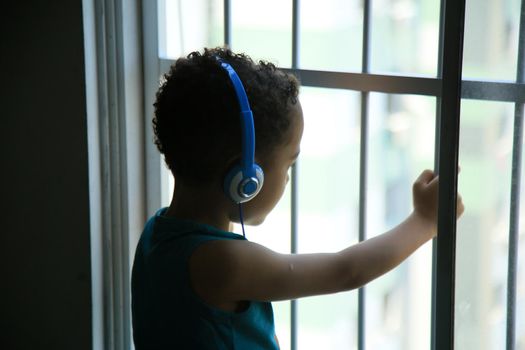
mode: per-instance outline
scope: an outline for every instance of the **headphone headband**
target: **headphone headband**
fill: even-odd
[[[231,65],[221,60],[219,60],[222,67],[227,71],[232,82],[238,99],[241,112],[251,112],[249,102],[244,88],[240,78],[236,72]]]
[[[264,180],[264,175],[262,169],[256,164],[254,159],[255,151],[255,136],[253,116],[246,93],[240,78],[231,65],[218,58],[217,58],[222,68],[226,70],[232,83],[239,103],[240,111],[242,149],[240,166],[238,165],[229,171],[224,181],[224,190],[235,203],[243,203],[255,197],[262,187]]]
[[[241,122],[242,149],[241,162],[241,166],[244,177],[256,177],[253,169],[255,149],[255,137],[253,116],[246,93],[240,78],[231,65],[219,59],[220,64],[228,73],[238,99],[241,112],[240,114]]]

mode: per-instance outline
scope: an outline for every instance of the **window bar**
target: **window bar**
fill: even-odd
[[[224,0],[224,15],[223,13],[224,19],[224,45],[227,47],[231,48],[231,31],[232,27],[231,22],[231,0]]]
[[[507,279],[507,299],[506,350],[514,350],[516,346],[516,336],[515,332],[516,314],[517,261],[518,259],[518,245],[519,223],[520,201],[522,145],[523,139],[523,114],[524,110],[522,102],[516,102],[515,107],[512,163],[511,192],[511,200],[509,234],[508,270]],[[525,83],[525,62],[524,58],[525,42],[525,36],[523,32],[525,29],[525,0],[521,4],[517,66],[516,83]]]
[[[455,267],[456,223],[457,177],[457,166],[459,146],[459,136],[463,45],[465,0],[448,0],[445,5],[444,22],[442,88],[440,132],[439,167],[440,184],[439,191],[438,228],[437,249],[436,288],[435,341],[435,348],[441,350],[454,350],[454,320]]]
[[[437,238],[432,239],[432,261],[431,296],[431,339],[430,349],[436,350],[435,343],[435,336],[436,294],[437,259]],[[444,29],[445,0],[440,0],[440,7],[439,32],[438,46],[437,69],[436,75],[438,79],[442,79],[443,71],[443,51]],[[439,173],[439,163],[440,137],[441,131],[440,127],[441,119],[441,94],[436,97],[436,111],[435,132],[434,161],[434,169],[435,173]]]
[[[358,91],[379,92],[389,94],[403,94],[440,97],[442,85],[441,78],[422,77],[361,73],[321,71],[317,70],[281,68],[286,72],[300,76],[302,86],[307,86]],[[525,83],[517,83],[513,81],[462,80],[461,95],[463,99],[509,102],[513,103],[518,102],[525,103]],[[169,61],[163,60],[165,64]]]
[[[290,178],[291,194],[291,253],[296,255],[297,251],[297,245],[298,237],[297,233],[298,223],[298,212],[297,208],[298,198],[297,194],[298,194],[297,178],[298,178],[297,170],[297,166],[298,160],[292,165]],[[297,350],[297,300],[294,299],[290,301],[290,350]]]
[[[297,166],[298,162],[297,160],[292,167],[291,172],[291,228],[291,253],[296,255],[298,248],[298,186],[297,182],[298,178],[298,170]],[[292,5],[292,70],[297,70],[299,63],[299,0],[293,0]],[[290,350],[297,350],[298,316],[298,309],[297,300],[291,300],[290,305]]]
[[[515,327],[516,317],[516,298],[517,276],[518,245],[519,223],[520,198],[521,178],[521,164],[522,150],[523,128],[523,104],[516,103],[515,108],[513,145],[512,166],[511,193],[510,226],[509,224],[509,242],[507,286],[506,344],[506,350],[514,350],[516,343]]]
[[[368,115],[369,91],[361,91],[361,98],[360,155],[359,212],[359,227],[358,232],[360,241],[366,240],[366,235],[367,192],[367,165],[368,149],[367,145],[368,141]],[[369,73],[370,51],[370,42],[371,0],[365,0],[363,4],[363,21],[362,66],[362,73]],[[366,334],[365,327],[366,292],[365,287],[361,287],[358,291],[358,334],[357,338],[358,346],[358,350],[364,350]]]
[[[371,15],[370,11],[371,11],[371,0],[364,0],[363,9],[363,25],[362,62],[362,73],[369,73],[370,57],[370,35]]]

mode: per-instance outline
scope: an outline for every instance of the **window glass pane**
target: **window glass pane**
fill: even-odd
[[[435,76],[437,72],[437,65],[439,34],[439,27],[440,5],[438,0],[373,0],[372,4],[371,53],[371,67],[372,71],[431,75]]]
[[[299,230],[298,253],[335,252],[357,242],[358,227],[359,161],[359,97],[359,93],[340,90],[303,87],[300,96],[303,108],[305,124],[301,148],[301,155],[298,162],[298,222]],[[357,343],[357,292],[348,292],[327,296],[306,298],[298,300],[298,349],[354,349]]]
[[[263,2],[255,0],[231,0],[232,18],[232,49],[236,52],[243,52],[255,59],[261,59],[268,60],[282,67],[291,67],[292,21],[292,1],[268,0]]]
[[[463,78],[486,78],[502,80],[514,80],[516,76],[517,48],[518,40],[520,5],[520,0],[466,0],[466,7],[463,70]]]
[[[224,32],[223,15],[223,0],[158,0],[159,46],[159,56],[165,58],[177,58],[184,56],[193,51],[202,51],[204,47],[214,47],[223,45]]]
[[[320,5],[319,1],[308,0],[300,2],[300,47],[299,67],[305,69],[337,71],[361,71],[362,49],[363,16],[362,1],[354,0],[326,0]]]
[[[459,190],[467,207],[464,216],[458,221],[456,255],[455,346],[459,349],[505,349],[506,307],[506,292],[510,195],[511,162],[512,156],[513,105],[509,103],[463,100],[461,107],[460,141],[459,160],[461,171],[458,182]]]
[[[372,237],[389,230],[404,220],[412,211],[412,185],[414,181],[424,169],[433,169],[434,150],[436,101],[434,97],[372,93],[370,96],[368,182],[367,237]],[[369,284],[366,288],[366,344],[369,349],[388,349],[413,350],[428,349],[430,344],[431,288],[432,243],[428,242],[397,268]]]

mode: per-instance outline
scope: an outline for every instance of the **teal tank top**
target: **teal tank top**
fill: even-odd
[[[147,221],[137,247],[132,270],[132,319],[134,343],[137,350],[178,349],[206,350],[238,349],[269,350],[279,348],[276,341],[272,307],[270,302],[250,302],[247,310],[238,313],[224,311],[209,305],[197,296],[191,287],[188,266],[191,255],[201,244],[214,240],[244,240],[243,236],[233,233],[219,230],[210,226],[189,221],[163,216],[168,208],[163,208]]]

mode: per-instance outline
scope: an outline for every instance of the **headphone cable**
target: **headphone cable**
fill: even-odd
[[[243,237],[246,239],[245,231],[244,226],[243,220],[242,203],[239,203],[239,209],[240,221],[242,228]]]

